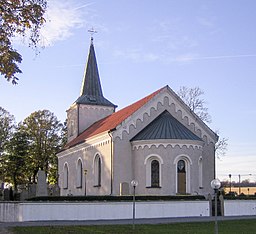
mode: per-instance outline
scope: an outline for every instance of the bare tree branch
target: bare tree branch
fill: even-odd
[[[182,86],[177,93],[178,95],[193,112],[198,115],[201,120],[207,123],[211,123],[211,117],[209,113],[208,114],[208,109],[209,108],[205,107],[205,101],[202,97],[202,95],[205,93],[198,87],[192,88],[188,88],[184,86]]]
[[[192,88],[188,88],[184,86],[182,86],[177,93],[178,95],[191,110],[203,121],[207,123],[211,123],[211,117],[209,113],[208,114],[208,109],[205,105],[206,103],[202,96],[205,93],[198,87]],[[228,143],[228,139],[226,138],[219,138],[218,142],[215,145],[215,151],[217,158],[221,158],[220,157],[225,155],[227,150]],[[216,134],[218,134],[218,131],[216,131]]]

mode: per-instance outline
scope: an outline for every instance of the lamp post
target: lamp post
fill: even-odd
[[[239,179],[239,196],[241,193],[241,175],[240,174],[238,175]]]
[[[137,180],[133,180],[132,179],[131,184],[133,187],[133,229],[135,229],[135,191],[137,184],[138,186],[138,181]]]
[[[85,168],[84,173],[84,179],[85,183],[84,181],[85,185],[84,183],[85,187],[85,197],[86,195],[86,180],[87,170]]]
[[[230,174],[229,173],[230,183],[230,194],[231,192],[231,188],[232,184],[231,179],[232,175]]]
[[[241,176],[247,176],[245,175],[251,176],[253,174],[240,175],[241,174],[238,175],[239,179],[239,196],[241,193]]]
[[[218,189],[220,188],[221,184],[220,180],[219,179],[215,179],[211,181],[211,188],[213,188],[215,193],[215,234],[218,234],[218,230],[217,215],[217,199]]]

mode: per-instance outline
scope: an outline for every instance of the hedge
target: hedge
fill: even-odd
[[[108,195],[110,196],[50,196],[34,197],[26,200],[29,201],[114,201],[118,202],[123,201],[132,201],[133,197],[132,195],[128,196],[112,196]],[[194,200],[206,200],[205,196],[199,195],[187,195],[167,196],[155,196],[139,195],[137,196],[136,197],[136,201],[167,201]]]

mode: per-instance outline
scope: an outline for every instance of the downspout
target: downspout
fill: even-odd
[[[216,146],[214,143],[214,179],[216,179],[216,168],[217,170],[216,165]]]
[[[110,145],[111,143],[111,150],[110,148],[111,152],[110,152],[111,154],[111,179],[110,183],[111,181],[110,195],[113,195],[113,138],[111,132],[112,131],[108,131],[108,134],[111,139]]]

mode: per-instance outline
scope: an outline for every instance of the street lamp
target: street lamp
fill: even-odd
[[[220,180],[219,179],[215,179],[211,181],[211,188],[214,189],[215,193],[215,234],[218,234],[218,230],[217,215],[217,199],[218,189],[220,188],[221,184]]]
[[[87,170],[85,168],[84,173],[84,179],[85,183],[84,181],[85,189],[85,197],[87,195],[86,192],[86,180]]]
[[[229,173],[230,183],[230,194],[231,192],[231,188],[232,184],[231,179],[232,175],[230,174]]]
[[[135,190],[138,185],[138,181],[137,180],[133,180],[132,179],[131,184],[133,187],[133,229],[135,229]]]

